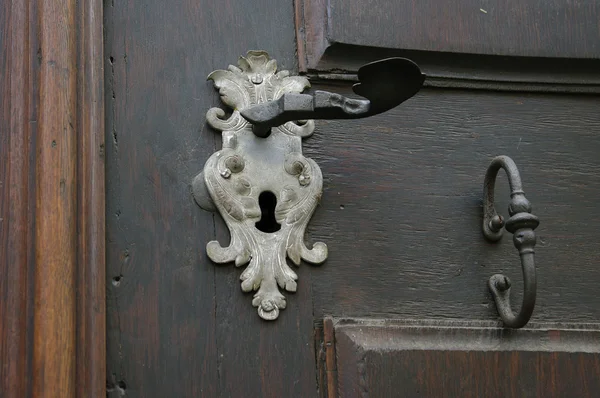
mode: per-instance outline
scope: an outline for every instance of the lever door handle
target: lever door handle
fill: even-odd
[[[513,234],[513,242],[520,255],[524,281],[524,288],[523,301],[520,311],[515,315],[511,309],[510,298],[511,283],[509,278],[501,274],[496,274],[490,277],[488,284],[491,293],[494,298],[498,312],[503,321],[505,326],[512,328],[521,328],[527,324],[534,310],[536,298],[536,274],[534,258],[534,249],[536,242],[535,228],[539,225],[539,220],[535,215],[531,214],[532,206],[525,196],[522,187],[520,175],[516,165],[512,159],[506,156],[498,156],[492,160],[485,177],[484,186],[484,203],[483,234],[489,240],[495,242],[501,239],[504,228]],[[494,191],[497,174],[500,168],[504,169],[509,179],[511,198],[508,209],[510,217],[506,222],[496,211],[494,205]]]
[[[424,76],[416,64],[404,58],[395,58],[374,62],[360,68],[358,72],[359,83],[354,85],[353,91],[366,99],[355,99],[324,91],[317,91],[311,94],[301,93],[311,85],[305,76],[290,76],[290,71],[277,71],[277,63],[265,51],[249,51],[245,57],[240,57],[237,67],[230,65],[227,70],[214,70],[208,77],[219,90],[223,102],[232,109],[231,115],[225,119],[226,112],[218,108],[209,109],[206,121],[217,130],[222,131],[222,147],[207,160],[203,170],[193,179],[192,188],[195,201],[206,210],[217,211],[221,214],[230,232],[230,244],[224,247],[216,240],[209,242],[206,247],[207,256],[216,263],[234,262],[236,266],[247,266],[240,277],[242,291],[257,291],[251,303],[256,307],[260,317],[266,320],[275,320],[287,305],[286,299],[279,289],[291,292],[296,292],[298,277],[287,260],[298,266],[303,261],[314,264],[321,264],[326,260],[328,253],[327,244],[316,241],[310,249],[304,242],[306,227],[322,197],[323,177],[317,163],[302,154],[302,139],[311,135],[315,129],[313,119],[342,119],[368,117],[391,109],[413,96],[422,87]],[[292,123],[301,120],[308,120],[303,123]]]
[[[280,126],[289,121],[311,119],[349,119],[369,117],[389,110],[399,105],[416,94],[422,86],[425,76],[413,61],[403,58],[390,58],[363,65],[358,71],[359,82],[353,86],[353,92],[367,99],[354,99],[326,91],[316,91],[312,94],[286,93],[277,99],[252,106],[241,111],[241,115],[252,124],[254,133],[262,138],[268,136],[272,127]]]

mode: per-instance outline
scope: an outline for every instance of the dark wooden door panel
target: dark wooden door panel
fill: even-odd
[[[301,70],[324,69],[322,61],[327,52],[339,45],[350,45],[362,47],[426,51],[441,53],[489,55],[522,57],[597,59],[600,54],[600,31],[597,26],[600,16],[600,7],[596,1],[538,0],[492,0],[486,1],[464,0],[448,2],[433,0],[406,0],[396,1],[376,0],[366,3],[360,0],[301,0],[296,6],[297,31]]]
[[[276,58],[281,69],[295,69],[293,10],[292,3],[265,1],[206,1],[188,0],[171,3],[152,1],[105,1],[107,124],[106,134],[107,182],[107,308],[108,338],[107,377],[111,397],[215,397],[311,397],[316,395],[312,330],[312,308],[309,275],[299,276],[303,281],[281,320],[275,323],[263,323],[239,285],[240,270],[232,265],[217,267],[205,255],[206,242],[218,238],[224,244],[229,240],[227,230],[219,217],[202,210],[195,204],[190,192],[190,183],[221,141],[218,133],[207,126],[205,120],[207,110],[220,104],[219,95],[205,77],[215,69],[225,69],[250,49],[266,49]]]
[[[280,0],[68,1],[58,8],[53,0],[13,1],[0,4],[0,196],[0,396],[5,397],[276,397],[353,396],[600,397],[600,267],[600,205],[600,7],[595,0],[475,0],[443,1]],[[240,268],[213,265],[204,252],[208,240],[230,241],[222,219],[195,206],[189,184],[222,141],[205,123],[207,109],[220,105],[219,94],[205,77],[253,49],[268,51],[285,70],[306,72],[314,88],[349,94],[360,64],[384,57],[405,56],[414,59],[428,75],[422,92],[399,108],[363,121],[317,121],[315,134],[305,141],[304,153],[318,162],[324,176],[324,194],[307,232],[307,241],[324,241],[329,247],[329,260],[320,267],[300,266],[298,288],[277,322],[262,321],[239,286]],[[513,303],[520,302],[522,280],[519,259],[508,235],[498,244],[487,243],[481,234],[483,176],[491,158],[501,154],[514,158],[521,172],[525,190],[541,223],[537,231],[538,297],[531,324],[521,331],[504,330],[486,285],[491,274],[502,272],[513,278]],[[496,195],[497,208],[506,215],[508,184],[502,175]]]
[[[305,143],[305,153],[317,161],[323,171],[324,191],[321,203],[309,226],[310,240],[327,242],[330,256],[324,266],[311,268],[316,316],[336,315],[361,317],[495,319],[497,315],[494,303],[488,291],[487,280],[492,274],[503,273],[514,279],[513,302],[518,304],[523,289],[519,257],[509,233],[500,243],[488,243],[481,232],[483,183],[484,174],[492,158],[501,154],[512,157],[520,169],[525,191],[542,223],[537,230],[536,262],[538,269],[538,298],[533,321],[592,322],[600,320],[600,306],[597,295],[600,272],[598,264],[600,209],[596,202],[600,194],[600,97],[459,90],[425,89],[399,108],[372,118],[353,121],[320,121],[314,135]],[[506,216],[509,197],[507,177],[501,172],[496,193],[497,208]],[[313,87],[349,94],[348,86],[320,85]]]
[[[212,70],[224,68],[250,49],[267,49],[283,68],[295,70],[293,4],[228,2],[222,3],[184,1],[176,7],[164,7],[164,2],[128,2],[106,5],[107,145],[108,377],[113,397],[126,391],[127,396],[270,396],[311,397],[317,394],[312,333],[314,319],[325,315],[409,318],[453,318],[495,320],[497,315],[486,285],[488,276],[501,270],[513,278],[517,297],[521,280],[517,254],[508,238],[497,246],[484,241],[480,229],[483,173],[492,157],[501,153],[513,157],[521,169],[526,192],[542,222],[538,230],[539,298],[533,321],[591,321],[600,318],[600,308],[593,297],[600,275],[594,261],[600,216],[595,200],[599,181],[591,177],[599,170],[599,97],[439,89],[428,89],[395,111],[367,120],[338,122],[318,121],[315,135],[305,142],[305,153],[319,162],[325,181],[322,203],[309,227],[309,239],[327,242],[330,258],[322,267],[300,266],[298,292],[288,296],[289,306],[276,323],[262,322],[239,287],[239,271],[232,266],[215,267],[205,255],[205,244],[216,237],[223,245],[230,239],[221,219],[196,207],[188,185],[220,143],[218,135],[205,126],[205,111],[220,104],[216,90],[204,79]],[[543,62],[513,69],[509,81],[537,82],[566,83],[586,87],[597,77],[592,60],[577,62],[579,74],[560,80],[556,69],[541,75]],[[511,62],[486,69],[472,63],[466,53],[451,77],[461,79],[479,69],[483,80],[500,80]],[[497,201],[503,211],[508,201],[507,183],[501,178]],[[350,84],[328,85],[315,81],[315,87],[348,93]],[[351,59],[353,53],[347,51],[335,60]],[[440,74],[449,62],[438,62]]]
[[[440,322],[418,323],[383,321],[330,320],[325,322],[325,328],[333,328],[335,336],[336,371],[328,374],[329,379],[337,379],[337,391],[329,391],[329,397],[493,397],[596,397],[600,392],[600,331],[597,325],[573,325],[569,328],[550,325],[533,325],[521,330],[503,330],[490,323]]]
[[[359,0],[330,0],[328,10],[328,37],[331,42],[367,46],[458,53],[538,57],[581,58],[596,58],[600,55],[598,22],[600,17],[600,6],[597,1],[539,0],[461,0],[449,2],[433,0],[372,1],[367,4]]]

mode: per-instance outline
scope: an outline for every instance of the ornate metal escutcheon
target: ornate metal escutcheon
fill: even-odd
[[[257,291],[252,302],[261,318],[268,320],[277,319],[281,310],[286,308],[286,299],[279,289],[296,292],[298,276],[287,263],[286,256],[297,266],[302,260],[315,264],[323,263],[329,254],[326,244],[317,241],[310,250],[304,243],[305,229],[321,198],[323,181],[321,171],[316,163],[302,155],[302,139],[311,135],[315,128],[313,120],[297,121],[301,119],[322,118],[334,119],[365,117],[382,112],[395,106],[414,95],[422,85],[424,78],[417,66],[409,60],[398,58],[377,62],[361,68],[358,77],[362,81],[354,86],[354,91],[370,100],[350,99],[337,94],[317,90],[313,95],[301,93],[311,85],[306,77],[291,76],[287,70],[277,71],[276,61],[263,51],[249,51],[245,57],[240,57],[238,66],[229,66],[228,70],[215,70],[208,77],[219,90],[223,102],[233,110],[228,119],[221,108],[212,108],[207,113],[207,122],[222,133],[222,149],[216,152],[208,159],[202,172],[196,176],[192,183],[194,198],[203,209],[220,212],[228,227],[231,238],[229,246],[223,247],[216,241],[209,242],[206,247],[209,258],[216,263],[234,262],[236,266],[248,265],[241,275],[241,287],[244,292]]]

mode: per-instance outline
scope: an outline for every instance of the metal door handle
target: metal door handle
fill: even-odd
[[[212,211],[218,210],[226,222],[231,238],[228,246],[222,247],[217,240],[209,242],[206,247],[208,257],[216,263],[234,262],[238,266],[247,265],[240,278],[242,291],[257,291],[252,301],[260,317],[266,320],[275,320],[287,305],[286,299],[279,289],[296,292],[298,277],[286,260],[300,266],[301,260],[315,264],[324,263],[329,252],[325,243],[317,242],[309,249],[304,241],[306,227],[322,196],[323,178],[317,163],[302,154],[302,138],[310,136],[314,130],[314,122],[310,119],[343,119],[367,117],[391,109],[413,96],[421,87],[425,78],[416,64],[404,58],[394,58],[375,62],[361,67],[358,72],[359,83],[354,85],[353,91],[367,99],[351,99],[338,94],[322,91],[311,94],[301,94],[311,84],[304,76],[291,76],[289,71],[277,70],[277,63],[263,51],[251,51],[239,59],[238,66],[212,72],[208,77],[220,91],[222,101],[233,110],[228,118],[222,109],[212,107],[207,114],[207,122],[217,130],[222,131],[223,147],[208,159],[202,172],[195,177],[192,183],[194,199],[204,209]]]
[[[498,156],[492,160],[485,177],[484,186],[484,206],[483,233],[488,240],[495,242],[501,239],[503,232],[503,227],[513,234],[513,241],[520,254],[524,283],[523,303],[518,314],[513,313],[510,303],[510,293],[511,283],[509,278],[501,274],[496,274],[489,278],[488,285],[497,307],[498,312],[503,321],[505,326],[512,328],[521,328],[527,324],[534,309],[536,298],[536,275],[534,259],[534,248],[536,241],[534,230],[539,224],[538,218],[531,213],[532,208],[530,203],[526,198],[522,189],[521,179],[517,167],[512,159],[506,156]],[[500,168],[504,169],[507,174],[511,191],[511,198],[508,209],[510,217],[506,222],[497,213],[494,206],[494,190],[497,174]]]
[[[351,119],[369,117],[390,110],[415,95],[421,88],[425,78],[418,67],[413,61],[403,58],[390,58],[373,62],[362,66],[358,71],[359,82],[353,86],[353,92],[368,99],[353,99],[338,94],[325,91],[316,91],[312,94],[286,93],[277,99],[252,106],[241,111],[241,115],[253,125],[253,132],[260,137],[267,137],[270,133],[270,129],[290,121],[312,119]]]

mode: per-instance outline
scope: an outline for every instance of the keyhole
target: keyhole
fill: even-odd
[[[263,232],[268,233],[276,232],[280,230],[281,226],[275,219],[275,209],[277,202],[276,196],[272,192],[268,191],[263,191],[259,196],[259,200],[258,200],[261,211],[261,219],[255,225],[257,229]]]

